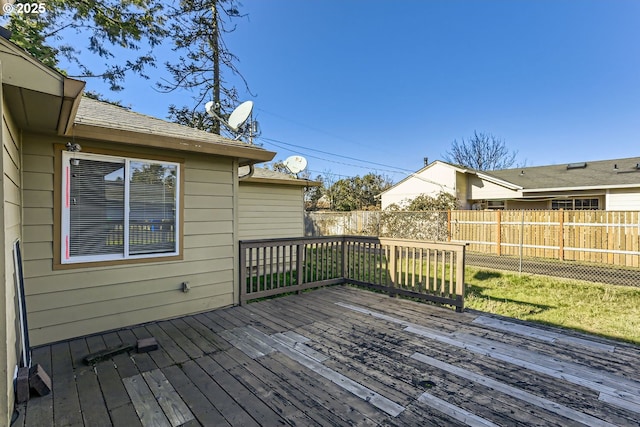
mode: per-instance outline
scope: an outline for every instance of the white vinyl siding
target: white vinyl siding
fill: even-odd
[[[304,235],[304,215],[303,186],[249,183],[240,181],[239,190],[239,240],[287,237],[300,237]]]
[[[381,200],[381,206],[383,210],[392,204],[401,204],[423,194],[428,196],[435,197],[441,192],[445,192],[457,196],[456,184],[458,180],[455,168],[446,164],[435,162],[430,165],[425,169],[399,183],[382,193]],[[466,188],[460,190],[466,193]],[[460,201],[465,203],[465,200]]]
[[[472,200],[506,200],[521,197],[520,193],[516,191],[483,179],[474,175],[469,175],[469,198]]]
[[[234,176],[237,165],[232,159],[210,155],[180,154],[184,179],[183,194],[183,259],[157,261],[149,260],[145,263],[86,266],[61,269],[54,269],[54,143],[65,144],[66,139],[33,134],[24,134],[24,264],[28,317],[32,344],[37,345],[140,323],[173,317],[233,305],[237,268],[237,254],[234,248],[235,187]],[[176,156],[175,152],[155,150],[80,140],[83,150],[93,149],[127,151],[132,159],[164,155],[168,157]],[[190,292],[182,292],[182,282],[189,282]]]
[[[640,210],[640,187],[636,188],[622,189],[613,189],[608,192],[606,196],[606,210]]]

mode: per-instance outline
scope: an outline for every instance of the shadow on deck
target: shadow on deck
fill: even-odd
[[[53,392],[46,397],[32,397],[20,410],[16,426],[66,425],[73,426],[165,426],[384,425],[583,425],[594,426],[640,424],[640,347],[595,337],[471,313],[457,313],[445,308],[412,302],[346,286],[336,286],[296,295],[144,325],[36,348],[32,357],[52,376]],[[90,367],[81,362],[87,354],[154,335],[161,347],[147,354],[121,354]]]

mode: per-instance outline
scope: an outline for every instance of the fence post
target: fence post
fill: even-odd
[[[524,210],[521,210],[521,220],[520,235],[519,256],[519,274],[523,273],[522,272],[523,256],[523,251],[524,229]]]
[[[447,210],[447,241],[450,242],[451,240],[451,210]]]
[[[499,257],[501,254],[501,210],[496,210],[496,221],[497,227],[496,225],[497,231],[496,242],[497,244],[496,253]]]
[[[397,276],[396,265],[396,247],[393,243],[389,245],[390,251],[389,267],[390,271],[390,289],[389,294],[392,298],[396,296],[395,291],[396,280]]]
[[[558,237],[559,247],[559,260],[564,260],[564,209],[560,209],[558,212],[559,222],[559,233]]]

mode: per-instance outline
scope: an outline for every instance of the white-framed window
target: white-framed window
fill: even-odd
[[[180,197],[180,163],[84,153],[62,152],[61,227],[61,264],[174,256],[179,255]]]
[[[599,210],[599,198],[580,198],[578,199],[564,199],[552,200],[551,206],[553,210],[563,209],[568,210]]]

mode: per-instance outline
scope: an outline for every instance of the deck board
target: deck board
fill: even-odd
[[[23,425],[118,426],[167,425],[204,426],[341,425],[378,426],[435,425],[439,426],[492,425],[633,426],[640,425],[640,347],[600,337],[469,311],[464,313],[346,286],[338,286],[119,330],[36,348],[32,358],[51,374],[54,392],[46,397],[33,397],[20,408]],[[87,367],[81,360],[89,353],[154,336],[161,347],[148,353],[124,353]]]
[[[53,401],[53,426],[80,426],[84,425],[78,394],[70,348],[68,342],[53,344],[51,349],[52,355],[52,365],[51,369]]]
[[[20,412],[23,416],[25,421],[25,426],[51,425],[53,418],[53,396],[50,392],[48,395],[31,399],[26,403]],[[32,364],[40,364],[45,371],[51,375],[52,371],[52,346],[46,346],[37,348],[32,351]]]

